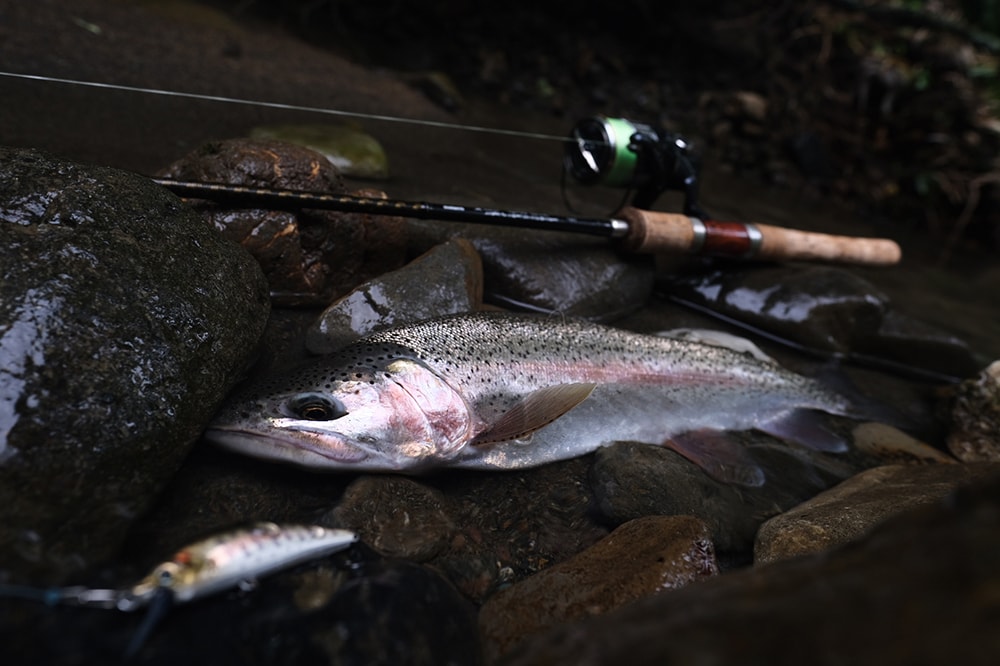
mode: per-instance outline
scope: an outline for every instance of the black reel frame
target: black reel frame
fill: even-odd
[[[688,142],[680,135],[624,119],[596,116],[580,121],[573,129],[566,149],[564,168],[575,180],[584,185],[600,184],[613,187],[626,187],[636,190],[631,205],[643,209],[649,209],[661,194],[669,190],[681,191],[684,196],[684,214],[706,220],[707,215],[698,202],[698,170]]]

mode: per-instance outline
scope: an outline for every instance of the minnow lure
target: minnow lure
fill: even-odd
[[[224,532],[186,546],[173,555],[171,559],[160,564],[134,586],[124,589],[96,589],[79,586],[49,589],[0,584],[0,596],[27,598],[53,605],[62,604],[131,611],[147,606],[158,593],[168,592],[173,602],[183,603],[233,587],[244,581],[252,580],[283,569],[345,549],[357,541],[355,532],[312,525],[280,525],[270,522],[261,522],[248,527]]]

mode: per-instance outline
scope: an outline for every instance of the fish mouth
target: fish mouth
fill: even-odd
[[[293,431],[283,430],[263,432],[236,425],[212,424],[205,430],[204,438],[227,449],[265,459],[296,463],[310,467],[348,465],[360,463],[369,458],[369,452],[343,438],[331,436],[329,432],[305,427],[298,428]]]

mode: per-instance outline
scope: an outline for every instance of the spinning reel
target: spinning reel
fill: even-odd
[[[707,216],[697,203],[698,173],[687,141],[679,135],[625,119],[596,116],[579,121],[572,131],[565,153],[564,168],[575,180],[584,185],[601,185],[634,189],[635,193],[631,206],[647,210],[662,193],[668,190],[681,191],[685,196],[684,214],[703,219]]]

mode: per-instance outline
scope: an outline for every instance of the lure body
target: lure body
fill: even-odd
[[[353,532],[312,525],[279,525],[269,522],[262,522],[245,529],[240,529],[220,534],[192,544],[178,551],[170,560],[159,565],[128,592],[128,597],[135,603],[141,605],[159,590],[168,589],[172,594],[175,602],[181,603],[233,587],[244,581],[254,579],[297,564],[345,549],[357,540],[357,535]]]

